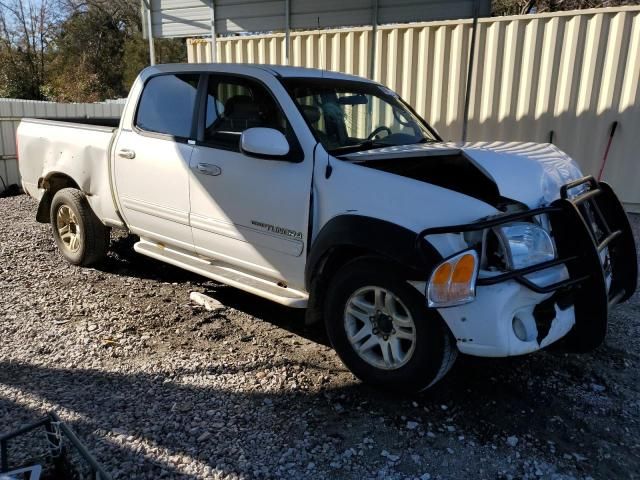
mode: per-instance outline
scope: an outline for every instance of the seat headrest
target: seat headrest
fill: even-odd
[[[250,96],[244,95],[236,95],[227,100],[224,107],[224,113],[225,117],[230,117],[236,119],[254,119],[259,116],[260,110],[259,106]]]
[[[317,123],[320,119],[321,115],[321,111],[319,107],[311,105],[302,105],[301,107],[303,115],[308,122],[313,124]]]

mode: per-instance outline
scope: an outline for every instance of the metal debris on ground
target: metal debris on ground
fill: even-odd
[[[49,412],[44,418],[16,430],[0,436],[0,480],[39,480],[43,472],[48,480],[69,480],[78,478],[92,478],[98,480],[111,480],[111,478],[99,464],[70,428],[62,422],[55,412]],[[19,441],[20,437],[42,429],[46,443],[45,454],[36,457],[30,456],[28,460],[22,464],[13,466],[9,457],[9,448],[10,442]]]

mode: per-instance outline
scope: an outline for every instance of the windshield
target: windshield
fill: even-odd
[[[307,123],[317,139],[330,154],[338,155],[376,148],[440,141],[437,135],[426,124],[397,94],[385,87],[373,83],[319,78],[287,78],[282,81],[292,97],[299,107]]]

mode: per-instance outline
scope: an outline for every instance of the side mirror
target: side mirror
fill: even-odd
[[[240,138],[240,148],[241,152],[249,156],[272,160],[285,160],[290,151],[290,147],[288,142],[284,135],[279,131],[272,128],[255,127],[247,129],[243,132]]]

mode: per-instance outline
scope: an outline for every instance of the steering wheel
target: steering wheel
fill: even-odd
[[[367,140],[371,140],[377,136],[380,133],[384,131],[388,132],[388,135],[392,135],[392,133],[393,133],[389,127],[382,125],[383,126],[379,126],[376,128],[368,135]]]

